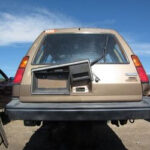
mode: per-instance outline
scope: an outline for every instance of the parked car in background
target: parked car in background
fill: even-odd
[[[149,91],[148,95],[150,96],[150,82],[149,83]],[[150,74],[148,74],[149,80],[150,81]]]
[[[11,99],[12,92],[13,78],[8,78],[6,74],[0,69],[0,108],[4,108],[5,106]]]
[[[149,79],[150,81],[150,74],[148,74]],[[149,82],[149,84],[150,84],[150,83]]]
[[[119,122],[124,125],[128,119],[150,119],[150,98],[148,98],[149,80],[147,75],[138,57],[134,53],[119,33],[114,30],[106,29],[82,28],[73,28],[71,29],[63,29],[47,30],[41,33],[21,62],[14,79],[13,94],[12,101],[6,106],[6,112],[12,120],[23,120],[29,124],[48,120],[52,122],[55,121],[105,121],[110,120]]]

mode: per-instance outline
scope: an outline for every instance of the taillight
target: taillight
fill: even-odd
[[[17,71],[13,82],[16,84],[19,84],[22,80],[23,75],[28,61],[29,57],[30,56],[25,56],[22,60]]]
[[[137,70],[139,76],[142,83],[148,83],[149,81],[148,77],[139,59],[136,55],[133,55],[131,56],[135,66]]]

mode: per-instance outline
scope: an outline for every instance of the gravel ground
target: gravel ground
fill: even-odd
[[[52,125],[48,125],[37,127],[25,127],[22,121],[13,121],[9,123],[4,126],[9,142],[9,146],[8,150],[65,150],[97,150],[102,149],[109,150],[107,149],[122,150],[128,149],[131,150],[150,150],[150,122],[142,120],[137,120],[134,124],[128,123],[127,125],[119,127],[119,128],[109,123],[107,125],[103,124],[95,123],[83,123],[61,124],[57,124],[53,127]],[[0,145],[0,150],[6,150],[4,146]]]

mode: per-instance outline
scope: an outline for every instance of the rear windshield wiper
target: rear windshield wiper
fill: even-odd
[[[108,42],[108,35],[106,38],[106,43],[103,50],[103,55],[100,57],[91,62],[90,65],[91,67],[93,65],[104,58],[106,53],[107,46]]]
[[[96,59],[90,63],[90,66],[94,65],[96,63],[105,57],[105,52],[102,56]]]

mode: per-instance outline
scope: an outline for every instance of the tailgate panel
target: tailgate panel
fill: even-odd
[[[80,81],[79,84],[71,84],[76,87],[83,85],[81,86],[83,86],[87,85],[89,89],[89,92],[82,92],[76,93],[72,92],[72,88],[69,84],[70,84],[70,80],[68,84],[69,86],[68,89],[69,92],[66,94],[63,87],[65,87],[65,80],[57,80],[55,83],[55,80],[47,80],[39,79],[38,83],[38,87],[40,90],[44,87],[44,91],[42,95],[40,92],[42,91],[36,91],[36,90],[32,93],[31,89],[34,88],[29,84],[27,84],[21,85],[20,94],[20,100],[24,102],[26,101],[31,102],[84,102],[88,101],[86,102],[92,101],[90,102],[99,101],[103,102],[118,101],[140,101],[142,98],[142,89],[140,81],[138,75],[131,78],[131,77],[126,74],[127,73],[136,73],[135,67],[129,64],[121,65],[114,65],[111,67],[112,65],[106,65],[98,64],[93,66],[91,71],[95,74],[93,76],[93,80],[88,83],[84,83]],[[99,78],[100,80],[99,82],[95,82],[95,75]],[[59,86],[61,88],[56,88]],[[49,90],[51,88],[51,93]],[[53,88],[54,90],[53,92],[52,90]]]

